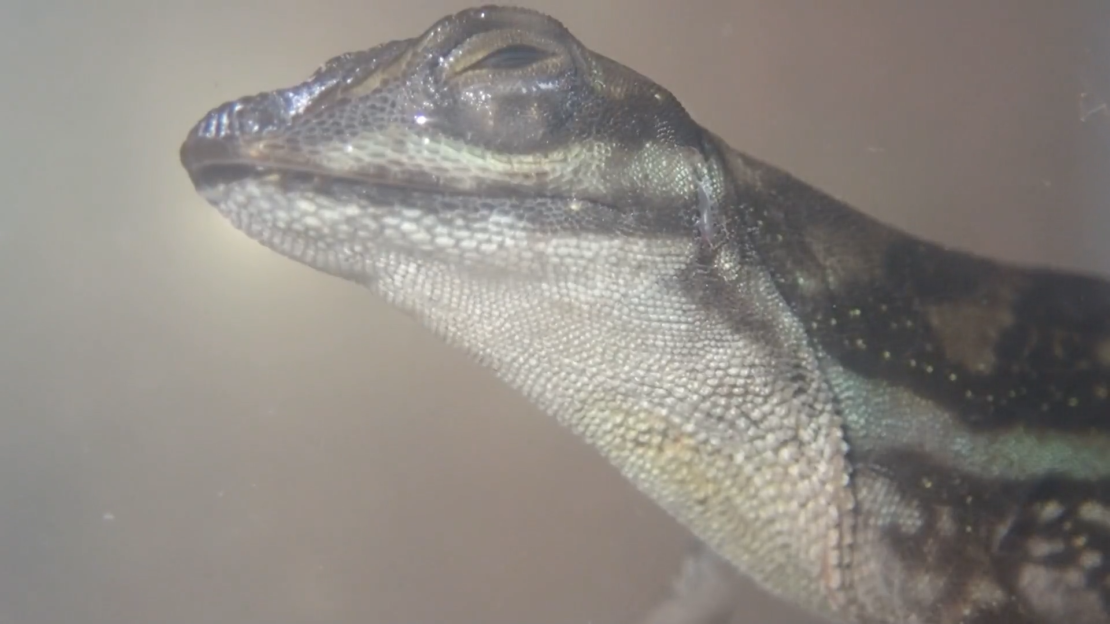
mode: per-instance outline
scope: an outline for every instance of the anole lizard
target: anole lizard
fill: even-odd
[[[222,104],[192,128],[180,156],[199,193],[247,235],[296,261],[364,285],[473,357],[592,445],[727,563],[779,597],[835,621],[856,624],[1092,624],[1110,621],[1110,284],[1094,277],[1008,265],[934,245],[886,226],[774,167],[732,148],[693,121],[671,93],[634,71],[587,49],[556,20],[528,10],[484,6],[444,18],[420,36],[333,58],[303,84]]]

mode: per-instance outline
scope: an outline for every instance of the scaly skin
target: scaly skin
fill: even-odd
[[[692,120],[671,94],[641,75],[585,48],[557,21],[527,10],[487,7],[444,18],[422,36],[334,58],[301,85],[239,100],[214,109],[190,132],[180,156],[200,194],[250,237],[299,262],[364,285],[472,356],[603,453],[625,476],[693,531],[712,551],[779,597],[836,621],[851,623],[1073,624],[1110,622],[1110,417],[1110,285],[1095,278],[1001,264],[926,243],[883,225],[767,164],[734,150]]]

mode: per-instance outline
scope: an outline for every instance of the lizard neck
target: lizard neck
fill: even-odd
[[[762,585],[815,611],[830,615],[841,609],[850,507],[841,423],[803,327],[794,320],[767,272],[756,260],[742,235],[726,234],[735,224],[736,206],[720,206],[721,238],[708,239],[693,226],[686,237],[631,237],[579,234],[535,240],[534,257],[549,259],[534,269],[545,276],[534,280],[525,274],[477,273],[455,265],[400,254],[384,256],[372,287],[456,346],[463,349],[603,453],[626,477],[707,543]]]

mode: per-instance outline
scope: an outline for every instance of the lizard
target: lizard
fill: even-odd
[[[179,157],[198,193],[246,236],[295,261],[365,287],[471,357],[597,450],[626,478],[691,531],[713,556],[783,600],[831,621],[852,624],[1094,624],[1110,622],[1110,282],[1098,276],[994,260],[913,236],[868,215],[755,156],[738,151],[694,120],[674,95],[645,76],[586,47],[553,17],[527,9],[485,5],[442,18],[419,36],[336,56],[300,84],[227,102],[211,110],[189,131]]]

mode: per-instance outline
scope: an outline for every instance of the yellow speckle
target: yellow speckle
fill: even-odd
[[[1077,406],[1079,402],[1077,397],[1072,397],[1068,399],[1067,403],[1069,407],[1075,407]]]
[[[890,360],[891,358],[891,353],[888,351],[882,351],[882,356],[884,360]]]
[[[931,374],[935,368],[931,365],[927,365],[923,368],[927,374]]]
[[[956,373],[950,373],[948,376],[949,381],[953,382],[957,381],[958,377]]]
[[[866,349],[866,344],[864,340],[858,337],[855,341],[855,346],[859,349],[864,350],[862,349]]]
[[[857,308],[853,308],[855,309],[850,310],[849,315],[850,317],[854,318],[858,318],[861,314],[861,310]]]
[[[934,485],[930,478],[926,477],[923,477],[921,481],[922,486],[927,489],[932,489],[930,488]]]

